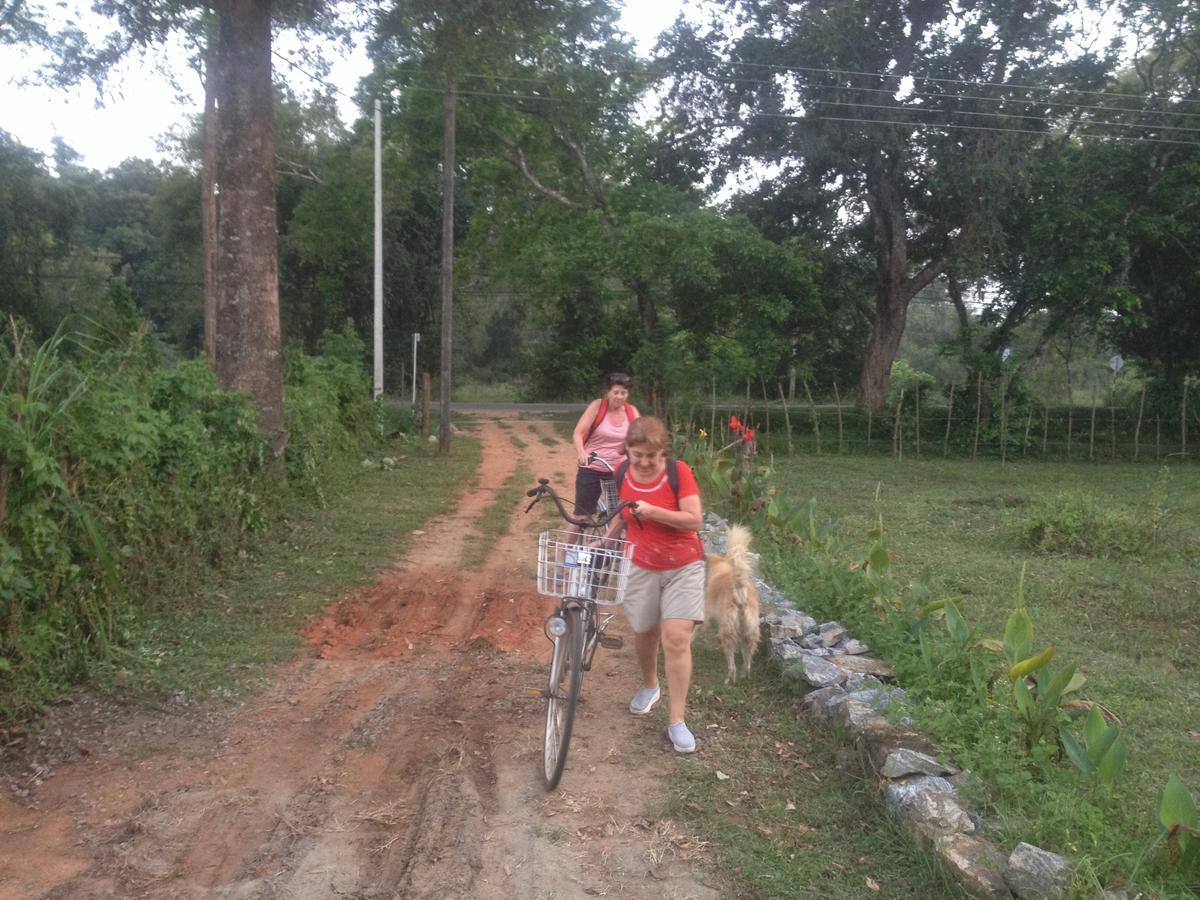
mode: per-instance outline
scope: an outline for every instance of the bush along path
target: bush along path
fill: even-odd
[[[544,706],[525,689],[542,686],[549,647],[542,626],[552,604],[533,590],[536,533],[555,521],[521,512],[531,474],[565,485],[574,471],[570,448],[544,420],[488,418],[467,429],[482,446],[482,462],[471,477],[410,449],[390,468],[362,467],[371,502],[347,488],[330,495],[331,528],[358,534],[368,557],[380,541],[404,546],[372,581],[328,597],[302,626],[302,652],[276,667],[260,690],[231,703],[198,702],[202,684],[170,692],[158,709],[79,697],[51,710],[41,728],[13,738],[0,763],[0,897],[471,897],[484,898],[788,896],[918,898],[954,895],[889,826],[863,806],[862,780],[833,770],[826,740],[801,729],[774,730],[780,685],[768,666],[729,689],[711,639],[699,645],[695,711],[701,749],[689,757],[673,753],[665,738],[665,711],[634,719],[625,708],[637,682],[631,649],[601,651],[585,683],[566,773],[558,791],[546,794],[539,773]],[[251,606],[261,641],[279,644],[298,627],[291,602],[325,585],[335,555],[296,533],[291,559],[263,556],[265,571],[222,590],[227,618]],[[465,490],[455,509],[425,522],[388,527],[387,506],[404,508],[439,476]],[[199,683],[216,676],[199,668]],[[353,523],[355,510],[372,524]]]
[[[894,684],[895,675],[884,661],[867,655],[871,647],[853,637],[836,621],[819,623],[782,594],[760,579],[757,584],[764,603],[763,622],[768,635],[769,655],[780,663],[783,673],[806,688],[801,707],[845,745],[847,756],[878,784],[888,813],[941,867],[968,896],[984,898],[1063,898],[1080,894],[1070,859],[1022,841],[1007,855],[988,837],[984,822],[972,811],[958,788],[972,776],[948,763],[930,739],[912,728],[911,720],[903,713],[904,689]],[[728,524],[720,516],[708,512],[702,536],[710,552],[722,552]],[[1095,895],[1114,900],[1128,900],[1124,889],[1106,889]]]

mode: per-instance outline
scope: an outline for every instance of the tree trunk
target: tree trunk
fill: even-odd
[[[890,370],[900,344],[906,322],[907,302],[904,291],[908,258],[907,231],[903,203],[890,161],[881,158],[876,161],[868,175],[869,206],[874,230],[876,262],[876,284],[875,313],[858,389],[860,405],[875,412],[883,408],[890,385]]]
[[[220,17],[218,33],[219,68],[217,178],[221,209],[218,223],[218,281],[216,323],[217,378],[226,389],[244,391],[252,397],[258,412],[260,428],[269,439],[274,457],[281,456],[288,440],[284,429],[276,219],[275,144],[271,58],[271,8],[269,0],[225,0],[217,6]]]
[[[204,297],[204,353],[210,365],[216,365],[216,333],[218,300],[217,247],[218,215],[216,189],[218,126],[217,97],[220,79],[218,42],[215,34],[210,33],[205,51],[204,74],[205,103],[203,120],[202,183],[202,229]]]
[[[450,449],[450,428],[453,295],[454,223],[456,97],[456,89],[452,66],[448,66],[443,101],[443,127],[442,184],[443,206],[442,212],[441,315],[441,349],[440,416],[438,435],[439,452],[446,455]]]
[[[918,273],[908,276],[908,224],[895,161],[880,154],[868,172],[868,202],[873,226],[876,261],[876,285],[875,312],[858,388],[858,405],[875,413],[883,409],[890,385],[890,371],[904,332],[908,306],[912,298],[944,271],[957,251],[957,238],[950,241],[944,254],[926,264]]]

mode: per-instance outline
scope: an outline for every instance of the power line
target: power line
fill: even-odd
[[[956,123],[928,123],[845,117],[821,116],[820,121],[840,121],[849,123],[906,125],[919,128],[943,128],[989,132],[1004,132],[1043,136],[1047,132],[1031,129],[1020,129]],[[508,92],[459,89],[458,95],[518,101],[533,101],[593,107],[597,101]],[[856,108],[870,108],[919,113],[925,112],[1040,120],[1050,122],[1049,117],[960,110],[949,111],[920,109],[879,104],[852,103],[848,101],[816,101],[820,103]],[[1162,143],[1189,146],[1200,146],[1200,142],[1143,136],[1103,135],[1077,132],[1075,136],[1129,142]],[[816,67],[775,67],[787,69],[896,78],[903,77],[884,73],[867,73]],[[273,54],[306,76],[345,97],[345,93],[273,50]],[[780,113],[748,112],[744,118],[780,118],[805,121],[814,117]],[[1156,127],[1106,121],[1083,123],[1085,127],[1108,126],[1127,128],[1134,127]],[[927,80],[990,86],[1004,86],[991,83],[915,76]],[[410,84],[405,86],[407,90],[443,93],[445,88]],[[731,65],[772,68],[766,64],[739,63],[730,61]],[[1183,126],[1157,126],[1178,131],[1200,131]],[[1092,92],[1074,92],[1123,97],[1127,95]],[[726,117],[722,120],[727,124],[739,121],[736,117]],[[1048,90],[1053,88],[1013,85],[1018,87]],[[1158,111],[1146,110],[1150,114]]]
[[[902,81],[905,77],[929,82],[1040,91],[1062,91],[1068,94],[1086,95],[1130,99],[1130,94],[1112,92],[1087,90],[1013,82],[993,82],[921,75],[909,73],[904,74],[856,71],[829,67],[793,66],[778,64],[754,63],[728,60],[729,65],[753,68],[762,68],[787,71],[811,72],[877,78],[890,78]],[[1200,104],[1200,99],[1177,98],[1175,102],[1196,103]]]
[[[845,101],[815,100],[815,104],[867,109],[878,109],[910,113],[982,116],[1006,119],[1016,119],[1038,121],[1051,123],[1057,120],[1047,116],[965,110],[948,110],[884,104],[873,104]],[[1086,126],[1101,126],[1125,128],[1139,128],[1144,129],[1161,128],[1173,131],[1200,132],[1200,128],[1182,126],[1142,124],[1092,120],[1077,123]]]
[[[778,115],[778,117],[803,120],[809,118],[813,121],[830,121],[876,125],[889,125],[916,128],[951,129],[973,131],[1000,132],[1048,137],[1048,132],[1039,130],[1003,128],[990,126],[943,123],[926,123],[880,119],[822,116],[816,118]],[[1075,132],[1072,136],[1080,138],[1119,141],[1133,143],[1161,143],[1196,147],[1200,147],[1200,142],[1157,138],[1094,134]],[[763,113],[757,116],[771,116],[776,115]]]

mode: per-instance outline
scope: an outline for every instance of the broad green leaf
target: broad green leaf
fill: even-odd
[[[1051,674],[1049,669],[1044,670],[1039,677],[1039,688],[1038,695],[1039,705],[1046,711],[1057,709],[1064,690],[1074,676],[1076,664],[1072,663],[1061,671],[1055,674]]]
[[[1073,693],[1079,691],[1087,683],[1087,677],[1077,671],[1063,690],[1063,694]]]
[[[1118,736],[1111,746],[1097,765],[1097,777],[1101,784],[1108,785],[1113,784],[1124,768],[1128,753],[1128,746],[1124,736]]]
[[[965,644],[970,636],[970,629],[953,601],[947,601],[944,608],[947,628],[955,641],[960,644]]]
[[[1098,706],[1093,705],[1086,719],[1082,734],[1085,745],[1090,748],[1098,746],[1108,726],[1099,710]]]
[[[1010,615],[1005,628],[1003,642],[1010,666],[1016,665],[1018,661],[1027,658],[1031,651],[1034,632],[1033,624],[1023,605],[1019,605]]]
[[[1009,669],[1009,682],[1017,682],[1027,676],[1043,669],[1055,655],[1056,645],[1050,645],[1047,649],[1034,656],[1023,658]]]
[[[1068,757],[1085,775],[1093,778],[1096,774],[1096,768],[1087,753],[1072,734],[1068,730],[1062,729],[1059,736],[1065,752]]]
[[[1189,825],[1196,828],[1199,823],[1196,804],[1182,781],[1176,775],[1171,775],[1163,790],[1158,806],[1158,816],[1163,827],[1169,829],[1176,825]]]
[[[945,599],[939,599],[929,603],[922,608],[921,614],[922,618],[930,616],[931,614],[944,608],[948,601]]]
[[[876,543],[871,549],[868,559],[869,567],[881,576],[886,574],[888,570],[890,561],[886,548],[881,544]]]

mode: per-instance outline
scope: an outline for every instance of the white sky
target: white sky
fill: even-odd
[[[83,164],[103,171],[130,157],[163,158],[165,154],[156,148],[156,139],[201,110],[203,96],[199,78],[180,63],[175,71],[187,96],[179,98],[165,76],[154,69],[153,63],[133,60],[123,64],[109,78],[103,106],[98,106],[95,88],[89,84],[65,92],[18,85],[43,59],[7,45],[0,49],[0,129],[9,132],[26,145],[50,155],[56,134],[83,156]],[[669,26],[689,0],[628,0],[621,21],[622,28],[636,39],[641,53],[649,54],[660,32]],[[330,79],[346,94],[352,93],[358,78],[370,68],[362,51],[335,62]],[[305,76],[276,60],[276,72],[302,95],[309,92]],[[341,115],[349,121],[356,114],[350,103],[344,102]],[[277,44],[277,49],[286,55],[288,46]]]

